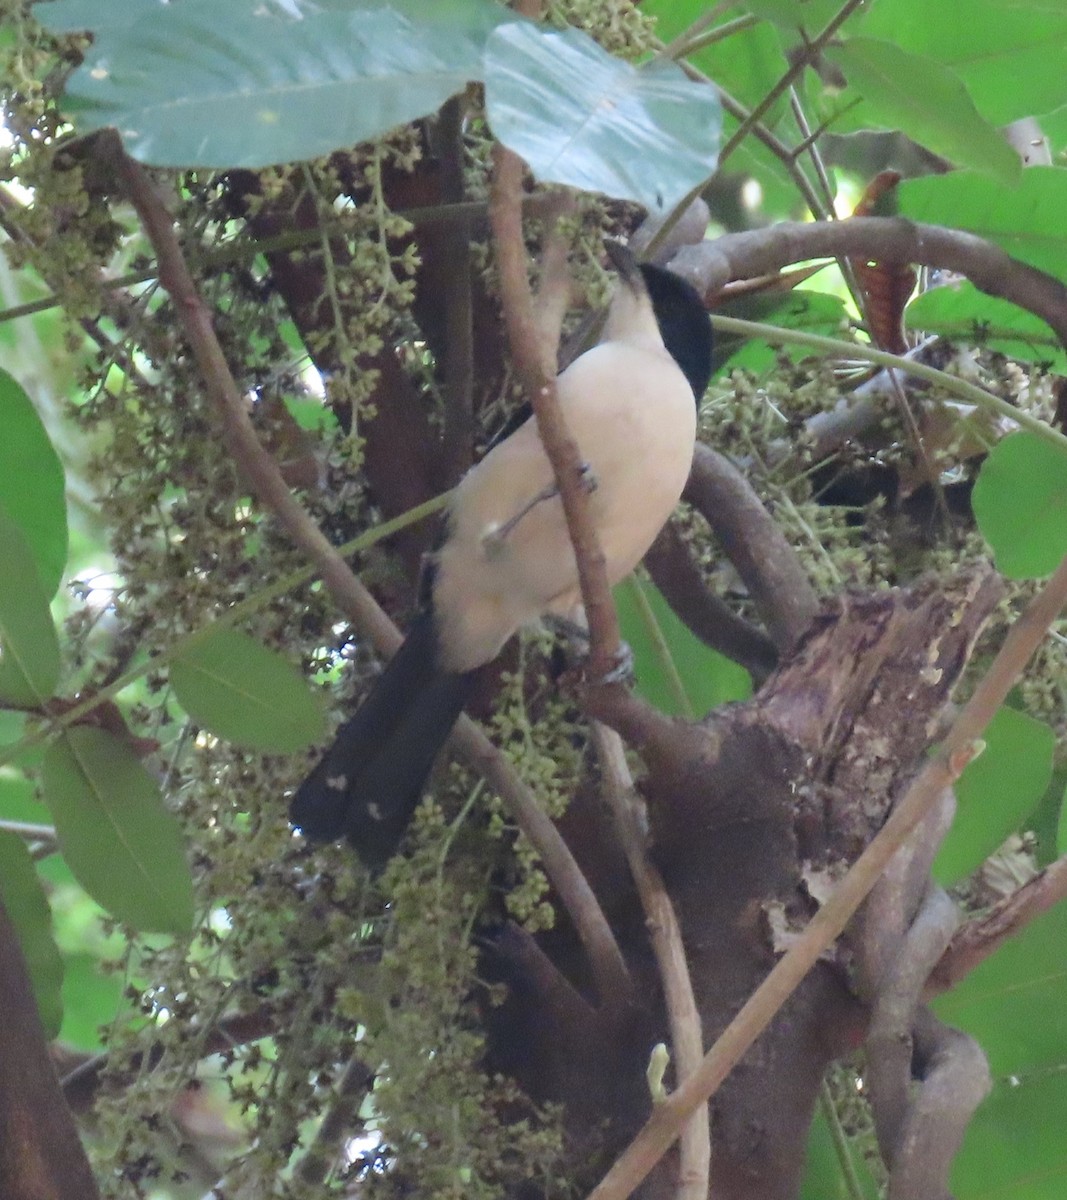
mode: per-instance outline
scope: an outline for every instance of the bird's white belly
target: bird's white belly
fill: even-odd
[[[453,504],[450,536],[439,554],[433,601],[439,624],[442,668],[465,671],[492,659],[515,630],[548,612],[565,613],[580,603],[576,565],[559,497],[540,500],[503,535],[500,530],[554,480],[532,419],[473,468],[459,485]],[[687,381],[662,347],[604,342],[578,359],[558,380],[558,393],[567,424],[596,482],[589,502],[612,584],[623,578],[639,562],[678,502],[691,466],[696,424],[695,402]]]

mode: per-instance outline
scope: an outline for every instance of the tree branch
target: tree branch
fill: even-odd
[[[811,621],[818,607],[818,600],[795,553],[742,473],[723,455],[701,443],[696,444],[693,468],[683,496],[704,516],[748,588],[778,651],[788,650]]]
[[[523,160],[498,143],[493,150],[493,178],[490,202],[490,216],[501,289],[504,317],[514,364],[532,405],[540,437],[555,476],[576,560],[581,594],[590,633],[589,672],[595,680],[611,671],[619,650],[619,627],[607,580],[606,563],[588,505],[588,494],[583,483],[583,458],[567,427],[556,397],[555,348],[545,344],[535,313],[528,279],[522,224]]]
[[[1012,257],[996,245],[970,233],[895,218],[857,217],[841,221],[805,223],[784,222],[769,228],[730,234],[697,246],[682,247],[670,266],[712,295],[732,281],[775,272],[788,265],[813,258],[844,255],[887,262],[939,267],[963,274],[982,291],[1011,301],[1045,320],[1067,344],[1067,287],[1060,280]]]
[[[929,998],[952,988],[1031,922],[1067,897],[1067,856],[1063,856],[998,903],[987,913],[964,924],[958,931],[933,970],[926,984],[925,996]]]
[[[716,1090],[824,952],[843,931],[900,846],[945,789],[951,786],[975,753],[975,744],[1067,601],[1067,562],[1065,558],[1050,580],[1013,625],[993,663],[958,716],[937,754],[926,764],[886,822],[805,929],[748,1000],[705,1057],[698,1071],[655,1109],[654,1114],[590,1195],[590,1200],[625,1200],[679,1135],[689,1118]]]
[[[7,1200],[93,1200],[99,1194],[74,1121],[56,1077],[16,931],[0,903],[0,1056],[0,1194]]]
[[[643,806],[635,790],[620,735],[598,722],[592,727],[604,784],[604,792],[641,901],[663,989],[673,1051],[676,1081],[682,1082],[698,1070],[704,1051],[701,1020],[695,999],[678,918],[661,874],[649,859],[640,811]],[[675,1193],[676,1200],[707,1200],[710,1183],[711,1147],[709,1114],[706,1106],[698,1106],[680,1135],[679,1184]]]

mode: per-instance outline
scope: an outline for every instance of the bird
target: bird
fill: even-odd
[[[577,566],[554,476],[532,416],[487,452],[456,486],[446,513],[444,541],[428,561],[419,609],[402,644],[353,715],[341,724],[330,747],[297,789],[290,803],[290,821],[308,840],[330,842],[345,836],[368,867],[381,867],[398,848],[438,754],[470,695],[480,667],[494,659],[517,630],[546,618],[582,618]],[[711,375],[712,331],[707,309],[695,287],[664,267],[639,262],[625,245],[610,240],[605,247],[619,275],[598,342],[557,375],[557,396],[565,422],[581,453],[591,515],[604,554],[609,584],[620,582],[639,563],[676,506],[691,470],[698,408]]]

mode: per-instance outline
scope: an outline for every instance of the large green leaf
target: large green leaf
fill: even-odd
[[[193,918],[192,882],[177,821],[165,807],[157,784],[128,746],[101,729],[75,726],[59,737],[47,750],[41,772],[44,797],[52,812],[62,853],[79,883],[105,910],[140,930],[183,934],[191,930]]]
[[[741,296],[726,302],[716,311],[721,315],[751,320],[787,329],[795,329],[830,337],[840,336],[849,321],[844,302],[840,297],[803,288],[798,288],[785,294]],[[757,375],[773,370],[783,354],[794,361],[800,361],[814,354],[810,348],[801,346],[780,347],[756,338],[744,339],[716,335],[714,359],[715,374],[741,369]]]
[[[773,22],[785,31],[802,30],[810,38],[818,34],[838,12],[842,6],[840,0],[746,0],[745,7],[755,14]]]
[[[948,285],[931,288],[914,299],[905,310],[905,323],[909,329],[936,334],[950,340],[984,347],[1014,359],[1039,363],[1060,374],[1067,374],[1067,354],[1060,339],[1046,322],[1006,300],[983,293],[965,279]]]
[[[1048,1067],[1067,1066],[1067,949],[1067,905],[1060,904],[1037,918],[1006,942],[933,1005],[938,1017],[967,1031],[983,1045],[994,1073],[1013,1073]]]
[[[637,690],[642,697],[662,711],[677,716],[702,717],[713,708],[729,701],[748,699],[752,692],[751,680],[746,670],[701,642],[675,614],[659,590],[645,579],[632,575],[615,588],[614,593],[622,635],[633,654]]]
[[[1013,708],[1003,707],[997,712],[984,734],[985,750],[965,770],[957,785],[958,815],[935,860],[934,875],[944,885],[955,883],[975,869],[1015,831],[1033,810],[1046,791],[1052,775],[1055,734],[1047,724]]]
[[[1054,167],[1034,167],[1024,170],[1016,187],[1008,188],[982,175],[961,171],[903,181],[897,188],[900,214],[913,220],[968,230],[998,244],[1011,255],[1067,281],[1067,226],[1062,217],[1067,208],[1067,171]]]
[[[245,634],[229,629],[218,629],[198,639],[172,661],[170,677],[177,699],[194,720],[210,731],[230,741],[272,753],[295,753],[320,740],[325,730],[325,714],[318,696],[310,690],[302,676],[283,658]]]
[[[1016,180],[1022,169],[1021,159],[1000,133],[981,117],[962,82],[947,68],[930,59],[903,50],[891,42],[869,38],[853,37],[826,52],[828,59],[842,68],[851,88],[864,101],[852,114],[852,123],[899,129],[918,143],[962,166],[971,167],[1008,184]],[[847,103],[848,92],[841,98]]]
[[[862,23],[863,34],[890,39],[902,48],[926,56],[950,67],[967,87],[981,114],[994,124],[1004,124],[1018,118],[1046,113],[1067,103],[1067,75],[1062,68],[1067,51],[1067,7],[1058,0],[968,0],[965,10],[948,3],[932,3],[928,0],[878,0]]]
[[[46,1036],[51,1039],[59,1033],[63,1015],[61,992],[63,977],[63,964],[52,933],[52,920],[48,902],[27,848],[19,836],[0,830],[0,901],[16,930]]]
[[[713,88],[689,80],[675,63],[658,60],[639,68],[612,57],[587,35],[577,30],[554,31],[530,24],[511,23],[496,28],[486,44],[485,73],[487,113],[495,136],[524,158],[538,179],[636,201],[655,211],[666,211],[715,170],[722,111]]]
[[[1067,1141],[1062,1134],[1067,1125],[1067,1071],[1058,1071],[1024,1077],[1014,1075],[998,1080],[991,1095],[979,1109],[969,1127],[961,1151],[954,1162],[950,1180],[954,1200],[1061,1200],[1067,1190]],[[1050,1003],[1062,1008],[1062,995]]]
[[[481,56],[487,30],[512,15],[489,0],[454,0],[441,4],[419,4],[412,0],[369,0],[271,7],[260,0],[226,0],[224,19],[217,0],[183,0],[173,5],[155,6],[128,24],[106,24],[66,86],[83,130],[115,125],[133,157],[161,166],[256,167],[320,156],[379,135],[434,110],[481,73]]]
[[[164,0],[37,0],[32,7],[33,16],[47,28],[57,33],[91,31],[98,37],[103,33],[128,28],[143,16],[164,7]]]
[[[36,563],[41,582],[49,599],[56,593],[66,563],[68,535],[66,514],[64,472],[58,456],[30,398],[16,380],[5,371],[0,370],[0,505],[23,533]]]
[[[23,533],[0,504],[0,701],[34,708],[52,695],[58,682],[60,667],[58,638],[35,561]]]
[[[995,446],[984,463],[973,491],[972,504],[980,530],[992,548],[997,568],[1009,578],[1038,578],[1050,574],[1067,553],[1067,452],[1031,431],[1021,430],[1006,437]]]
[[[687,57],[690,62],[741,103],[752,109],[788,69],[780,35],[770,23],[761,21],[701,48]],[[668,41],[683,33],[708,8],[702,0],[682,4],[675,0],[645,0],[641,11],[656,18],[656,32],[661,39]],[[737,18],[736,10],[723,11],[721,20],[708,28],[707,33],[714,34],[717,28]],[[784,95],[763,121],[773,127],[778,112],[789,103]]]
[[[123,989],[121,977],[115,973],[105,973],[98,957],[85,953],[64,955],[63,1020],[60,1035],[65,1043],[90,1052],[98,1052],[103,1049],[104,1039],[103,1034],[114,1019],[121,1005]]]

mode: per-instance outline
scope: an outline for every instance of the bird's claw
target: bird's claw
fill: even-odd
[[[634,680],[634,656],[631,647],[624,641],[620,641],[619,646],[614,656],[613,665],[597,678],[591,678],[586,681],[597,686],[601,686],[613,684],[631,684]]]

